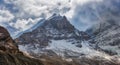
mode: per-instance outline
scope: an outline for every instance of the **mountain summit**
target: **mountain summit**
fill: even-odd
[[[72,26],[65,16],[61,16],[58,14],[52,14],[54,15],[50,17],[45,23],[45,25],[51,25],[51,27],[53,27],[59,30],[66,30],[73,31],[74,27],[75,26]]]

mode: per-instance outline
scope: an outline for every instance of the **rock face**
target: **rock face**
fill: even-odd
[[[31,58],[29,58],[29,57],[25,55],[20,51],[19,50],[13,39],[11,38],[9,33],[5,28],[1,27],[0,28],[0,65],[43,65],[41,62],[41,61]]]
[[[10,35],[8,31],[4,28],[0,26],[0,42],[1,50],[6,50],[7,52],[8,49],[13,51],[9,51],[9,52],[13,53],[11,52],[16,53],[18,51],[17,44],[16,46]],[[1,48],[4,47],[4,49]]]
[[[10,35],[6,29],[0,26],[0,40],[4,40],[8,38],[9,36],[10,38]]]
[[[43,24],[38,27],[34,30],[30,32],[26,33],[25,33],[18,38],[19,42],[22,45],[19,45],[20,49],[24,51],[26,51],[30,53],[38,54],[38,55],[42,54],[39,52],[42,52],[48,54],[46,53],[50,54],[47,52],[45,52],[49,50],[50,52],[50,50],[56,54],[61,53],[64,55],[64,53],[70,54],[72,53],[73,56],[74,54],[74,52],[78,54],[78,56],[82,54],[78,53],[79,52],[81,51],[74,51],[77,47],[78,49],[82,48],[82,44],[80,44],[84,41],[86,41],[90,39],[90,36],[85,33],[86,32],[79,31],[73,26],[72,26],[65,16],[61,16],[57,14],[55,14],[49,18],[46,20],[45,20]],[[73,47],[73,48],[72,50],[69,46]],[[69,52],[70,50],[71,52]],[[69,51],[66,51],[67,50]]]

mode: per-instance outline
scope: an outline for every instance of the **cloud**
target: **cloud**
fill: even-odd
[[[65,16],[68,16],[69,17],[73,15],[72,14],[70,15],[71,11],[75,11],[76,6],[81,5],[88,2],[95,1],[97,0],[5,0],[5,3],[10,4],[14,4],[15,8],[18,8],[19,11],[17,15],[15,16],[20,17],[27,17],[25,18],[29,17],[27,18],[32,17],[39,17],[43,15],[43,14],[48,18],[50,15],[51,17],[51,14],[55,13],[59,13],[64,15],[65,14],[68,14],[69,13],[69,16],[67,15]],[[100,1],[102,0],[98,0],[96,1]],[[70,14],[69,12],[70,11]],[[25,16],[26,15],[28,16]]]
[[[87,0],[83,2],[85,2],[85,4],[83,3],[81,4],[77,4],[73,10],[72,8],[73,11],[72,12],[73,14],[71,18],[70,19],[72,24],[79,30],[85,31],[86,29],[90,28],[90,27],[98,22],[99,22],[99,17],[98,19],[99,14],[97,13],[100,12],[95,9],[99,8],[99,4],[102,4],[103,0]],[[79,3],[78,1],[77,3]]]
[[[0,10],[0,23],[5,22],[9,22],[13,20],[14,19],[14,15],[9,12],[11,11],[5,10]]]
[[[19,31],[23,31],[29,28],[39,21],[40,19],[41,18],[35,19],[34,20],[30,18],[28,19],[18,19],[15,24],[13,23],[11,23],[11,26],[14,26],[15,28],[21,30]]]
[[[6,0],[4,1],[8,4],[14,4],[17,9],[18,7],[19,13],[21,15],[17,15],[15,16],[21,17],[25,17],[26,13],[27,15],[27,17],[39,17],[44,14],[47,18],[48,17],[52,14],[55,13],[62,13],[61,9],[62,10],[65,10],[62,8],[67,8],[68,4],[67,5],[67,0],[66,1],[60,0],[61,1],[53,0],[52,1],[50,0],[45,1],[47,0]]]

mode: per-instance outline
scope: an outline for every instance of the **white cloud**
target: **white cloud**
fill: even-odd
[[[42,15],[43,14],[45,14],[45,16],[49,17],[50,15],[57,12],[58,13],[62,14],[66,14],[66,16],[71,17],[73,14],[70,15],[71,12],[74,11],[75,7],[79,5],[83,4],[87,2],[94,1],[101,1],[99,0],[5,0],[6,3],[11,3],[15,5],[19,10],[19,15],[16,15],[19,17],[21,13],[21,17],[24,17],[27,13],[27,17],[32,17],[30,16],[38,17]],[[63,13],[64,9],[65,8],[71,8],[70,11],[69,16],[68,13],[69,11]]]
[[[35,16],[33,17],[38,17],[42,15],[43,13],[48,17],[49,17],[51,13],[52,15],[55,11],[55,9],[58,13],[57,8],[59,10],[65,7],[66,7],[67,3],[67,0],[66,1],[60,0],[62,1],[54,0],[50,1],[52,0],[7,0],[4,2],[9,3],[11,3],[15,5],[15,7],[19,8],[19,14],[21,13],[21,15],[22,16],[18,15],[18,17],[22,17],[23,17],[25,13],[26,16],[26,13],[28,17]],[[62,5],[63,6],[59,6],[58,3],[61,3]]]
[[[7,10],[0,10],[0,23],[5,22],[9,22],[14,19],[14,15],[12,14]]]
[[[34,20],[30,18],[28,19],[18,19],[15,24],[13,23],[11,23],[11,26],[14,26],[15,28],[21,30],[19,31],[23,31],[29,28],[35,24],[35,22],[36,24],[38,20],[39,22],[40,18],[37,18]]]

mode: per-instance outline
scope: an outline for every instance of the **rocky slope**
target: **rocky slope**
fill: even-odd
[[[111,0],[107,3],[109,4],[100,5],[98,8],[102,10],[101,11],[97,11],[99,16],[99,20],[96,21],[100,21],[100,22],[96,24],[91,28],[87,30],[88,33],[92,33],[90,34],[92,35],[95,42],[95,47],[99,48],[112,55],[120,55],[120,8],[119,6],[120,2],[119,0],[113,1]],[[103,5],[104,7],[104,9],[101,9],[102,8]],[[111,6],[113,7],[110,7]]]
[[[30,32],[25,33],[21,35],[18,39],[19,41],[19,45],[20,43],[19,47],[22,51],[26,51],[30,53],[30,54],[32,53],[36,55],[37,53],[37,55],[41,55],[42,52],[42,54],[45,53],[43,54],[54,55],[73,56],[77,56],[84,55],[84,52],[86,51],[83,50],[85,46],[85,45],[81,43],[85,42],[87,46],[87,43],[88,45],[87,40],[91,39],[89,38],[91,37],[84,32],[80,31],[79,31],[72,25],[70,23],[65,16],[62,16],[58,14],[55,14],[46,20],[40,25],[35,29]]]
[[[9,33],[5,28],[1,27],[0,28],[0,65],[43,65],[40,60],[37,60],[29,57],[22,52],[20,51],[19,50],[16,44],[12,38],[11,38]]]
[[[120,27],[118,23],[112,20],[108,20],[110,21],[102,22],[100,23],[101,27],[95,30],[94,31],[93,33],[94,37],[94,39],[93,37],[96,47],[102,48],[101,49],[106,51],[107,52],[112,55],[120,55],[119,51],[120,53],[120,37],[119,39],[120,35],[120,28],[118,27]]]

